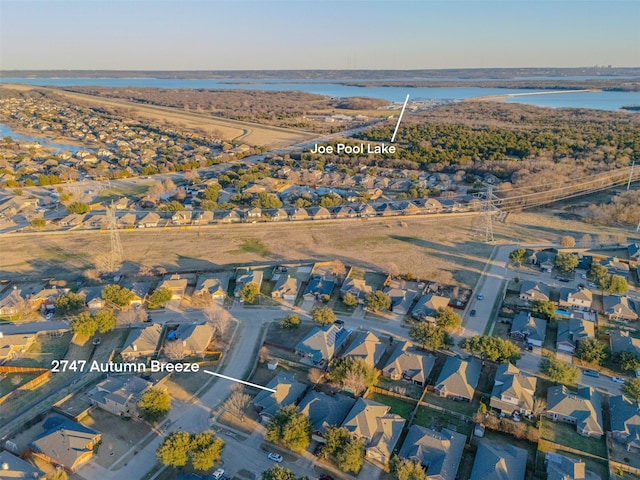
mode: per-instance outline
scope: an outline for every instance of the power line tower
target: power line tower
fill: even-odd
[[[482,238],[483,236],[485,242],[490,243],[494,241],[493,224],[494,217],[500,220],[504,220],[505,214],[500,210],[499,206],[502,200],[493,193],[493,186],[489,186],[486,192],[479,194],[477,198],[481,200],[480,214],[476,226],[474,233],[474,236]]]
[[[107,225],[110,235],[110,250],[107,261],[107,269],[111,272],[116,272],[120,267],[122,263],[123,251],[117,226],[117,219],[115,213],[115,207],[112,205],[108,206],[106,211],[107,221]]]

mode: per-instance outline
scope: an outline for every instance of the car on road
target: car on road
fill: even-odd
[[[345,322],[342,320],[339,319],[333,322],[333,323],[337,325],[344,325]]]
[[[595,377],[597,377],[596,378],[600,376],[599,372],[589,369],[585,369],[584,371],[583,369],[583,374],[588,376]]]
[[[475,317],[477,313],[478,312],[474,309],[473,308],[470,312],[470,316],[473,317]]]
[[[220,468],[218,468],[211,476],[212,479],[217,480],[221,480],[224,474],[224,469]]]
[[[484,296],[483,293],[479,293],[477,296],[478,301],[479,300],[483,300]]]
[[[95,338],[92,343],[93,343],[94,346],[96,346],[100,344],[101,343],[101,339],[99,338]]]
[[[269,453],[268,456],[269,459],[275,462],[280,463],[283,461],[283,457],[281,455],[274,453]]]
[[[588,287],[592,288],[596,288],[596,287],[595,283],[591,282],[589,282],[588,285]]]
[[[612,381],[616,383],[625,383],[625,379],[621,377],[611,377]]]
[[[587,278],[586,274],[581,274],[580,277],[581,279],[585,279]]]

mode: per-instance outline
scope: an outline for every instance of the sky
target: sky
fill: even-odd
[[[518,0],[487,1],[373,0],[263,0],[259,1],[239,0],[0,0],[0,69],[163,70],[362,69],[422,69],[520,67],[640,66],[640,0],[615,1],[556,0],[552,1]]]

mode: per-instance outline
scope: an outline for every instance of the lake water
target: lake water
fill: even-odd
[[[14,132],[9,126],[0,124],[0,139],[9,136],[15,140],[19,140],[31,142],[37,142],[44,147],[47,147],[56,149],[56,154],[64,150],[75,153],[81,150],[93,151],[93,149],[75,145],[71,145],[60,143],[56,143],[45,137],[35,137]]]
[[[302,91],[340,98],[358,96],[384,99],[394,102],[402,102],[408,93],[413,100],[460,100],[476,97],[517,93],[535,93],[541,90],[467,87],[418,88],[396,87],[366,87],[342,85],[340,83],[276,79],[266,80],[245,78],[216,80],[210,79],[193,79],[111,78],[0,78],[0,83],[18,83],[34,85],[57,86],[151,87],[173,89],[230,89],[276,91]],[[568,93],[549,95],[538,95],[509,98],[510,102],[549,107],[586,108],[602,110],[617,110],[626,105],[640,104],[640,92],[617,92],[608,91],[602,92]]]

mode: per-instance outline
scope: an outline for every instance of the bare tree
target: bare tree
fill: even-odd
[[[127,326],[133,324],[137,319],[137,317],[135,309],[130,308],[125,310],[119,311],[117,315],[117,326]]]
[[[610,236],[605,233],[601,233],[597,235],[597,240],[600,245],[603,246],[612,242]]]
[[[592,237],[588,234],[584,234],[581,238],[581,245],[582,247],[586,247],[591,245],[593,241]]]
[[[567,248],[574,247],[576,242],[575,243],[575,238],[569,235],[566,235],[561,238],[560,242],[561,246]]]
[[[347,371],[344,379],[342,383],[344,389],[349,390],[355,394],[359,394],[360,392],[364,391],[367,385],[365,377],[360,373],[351,370]]]
[[[155,181],[149,188],[147,192],[147,195],[153,197],[158,197],[165,193],[165,188],[161,181]]]
[[[243,391],[243,387],[239,385],[232,386],[232,392],[224,403],[223,408],[228,412],[244,421],[246,413],[245,410],[250,403],[251,397]]]
[[[223,336],[231,321],[231,315],[227,310],[216,302],[210,300],[206,305],[203,311],[208,321],[216,330],[219,336]]]
[[[309,370],[308,374],[308,378],[312,383],[316,384],[320,382],[324,377],[324,373],[319,369],[313,368]]]
[[[343,276],[346,272],[346,268],[342,261],[338,259],[331,261],[331,274],[337,277]]]
[[[388,272],[391,277],[398,277],[400,273],[399,267],[395,263],[391,262],[390,262],[387,267]]]
[[[546,400],[547,399],[541,398],[535,398],[534,401],[532,408],[532,414],[537,418],[538,418],[545,413],[547,405]]]
[[[259,351],[259,362],[262,363],[268,362],[270,360],[270,356],[268,350],[266,346],[262,346]]]
[[[181,360],[185,357],[184,348],[182,341],[178,340],[169,341],[165,344],[164,348],[164,352],[167,357],[171,360]]]
[[[200,181],[200,177],[198,171],[194,169],[185,172],[184,177],[185,180],[193,184],[197,183]]]

